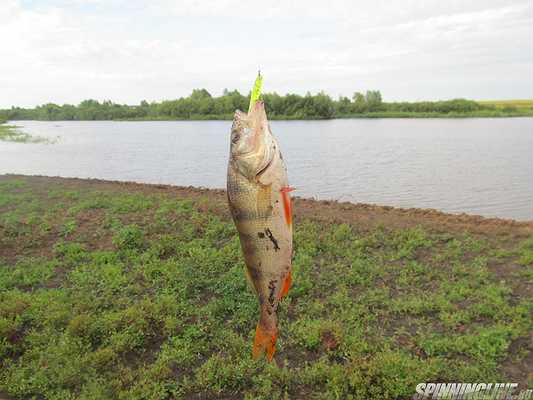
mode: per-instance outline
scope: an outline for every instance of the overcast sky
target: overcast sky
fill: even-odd
[[[224,88],[236,88],[245,93],[250,89],[259,65],[265,78],[264,90],[282,94],[324,91],[335,97],[369,89],[379,89],[387,101],[455,98],[492,99],[533,98],[533,1],[427,1],[382,1],[288,0],[255,2],[250,0],[183,1],[169,0],[0,0],[0,107],[31,106],[48,102],[76,104],[88,98],[134,104],[142,100],[157,101],[189,95],[193,88],[205,87],[214,95],[220,95]]]

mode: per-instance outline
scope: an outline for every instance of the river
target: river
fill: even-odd
[[[288,167],[290,185],[296,187],[298,196],[404,207],[433,208],[448,212],[476,214],[521,220],[533,220],[533,118],[505,118],[499,119],[354,119],[319,121],[272,121],[272,129],[279,141]],[[55,144],[23,144],[0,141],[0,174],[9,173],[119,180],[214,188],[224,188],[225,183],[231,121],[153,121],[131,122],[101,121],[14,121],[26,133],[58,139]]]

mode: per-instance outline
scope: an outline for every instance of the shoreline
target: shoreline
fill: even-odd
[[[439,113],[381,112],[341,115],[330,118],[314,117],[307,117],[303,118],[299,117],[269,115],[269,120],[274,121],[328,121],[350,119],[487,119],[494,118],[498,119],[505,118],[533,118],[533,112],[524,112],[508,113],[496,111],[496,112],[485,113],[481,112],[477,113]],[[54,122],[87,121],[99,122],[102,121],[116,121],[120,122],[129,121],[135,122],[152,121],[229,121],[233,120],[233,114],[228,115],[222,115],[192,116],[189,118],[127,118],[102,119],[11,119],[6,122],[31,121]]]
[[[399,228],[421,225],[436,231],[463,230],[475,233],[513,229],[533,233],[533,220],[525,221],[463,213],[450,213],[430,208],[407,208],[367,203],[355,203],[347,201],[327,200],[319,200],[305,197],[293,196],[295,219],[309,218],[316,221],[343,222],[365,222],[373,226],[381,224]],[[218,214],[229,217],[226,199],[226,190],[222,189],[188,186],[181,186],[165,184],[143,183],[131,181],[108,180],[96,178],[80,178],[39,175],[0,174],[0,181],[12,179],[23,179],[33,183],[60,183],[66,186],[83,186],[94,189],[115,189],[128,191],[158,194],[162,193],[175,194],[181,197],[193,199],[207,196],[213,203]]]

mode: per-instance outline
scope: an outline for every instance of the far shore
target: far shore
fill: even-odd
[[[533,112],[526,111],[522,112],[510,112],[499,111],[495,112],[452,113],[419,113],[397,112],[380,112],[337,116],[333,118],[307,117],[303,118],[286,116],[269,116],[269,120],[278,121],[328,121],[350,119],[463,119],[496,118],[533,118]],[[7,121],[12,123],[27,121],[58,122],[85,121],[93,121],[98,122],[107,121],[130,122],[174,121],[229,121],[233,120],[233,114],[227,115],[210,115],[206,116],[200,115],[192,116],[189,118],[126,118],[104,119],[62,119],[58,120],[38,119],[15,119]]]
[[[533,117],[533,100],[478,101],[461,99],[434,101],[400,102],[383,102],[379,91],[369,91],[366,95],[356,94],[353,101],[345,97],[335,100],[324,94],[300,96],[296,95],[281,96],[274,94],[264,94],[264,100],[269,120],[323,120],[353,118],[491,118],[514,117]],[[213,97],[205,90],[195,91],[190,97],[149,103],[143,100],[139,105],[116,104],[110,101],[84,100],[78,105],[48,103],[32,108],[13,107],[9,109],[0,109],[0,120],[48,120],[52,121],[73,120],[231,120],[236,109],[247,110],[250,99],[236,92],[218,97]]]

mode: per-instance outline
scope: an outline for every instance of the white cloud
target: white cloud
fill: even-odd
[[[300,92],[324,90],[333,95],[350,95],[356,90],[381,89],[386,99],[406,99],[466,97],[477,98],[510,98],[531,97],[533,82],[530,72],[533,68],[533,8],[528,2],[480,1],[411,1],[403,2],[367,1],[279,1],[267,2],[224,0],[215,2],[193,1],[89,0],[49,1],[36,7],[14,0],[4,0],[0,12],[0,46],[3,56],[0,65],[0,107],[15,105],[29,106],[50,101],[76,103],[85,98],[111,99],[118,102],[137,103],[142,99],[157,100],[187,95],[194,87],[205,87],[217,95],[225,87],[247,91],[259,65],[264,70],[266,90]]]

